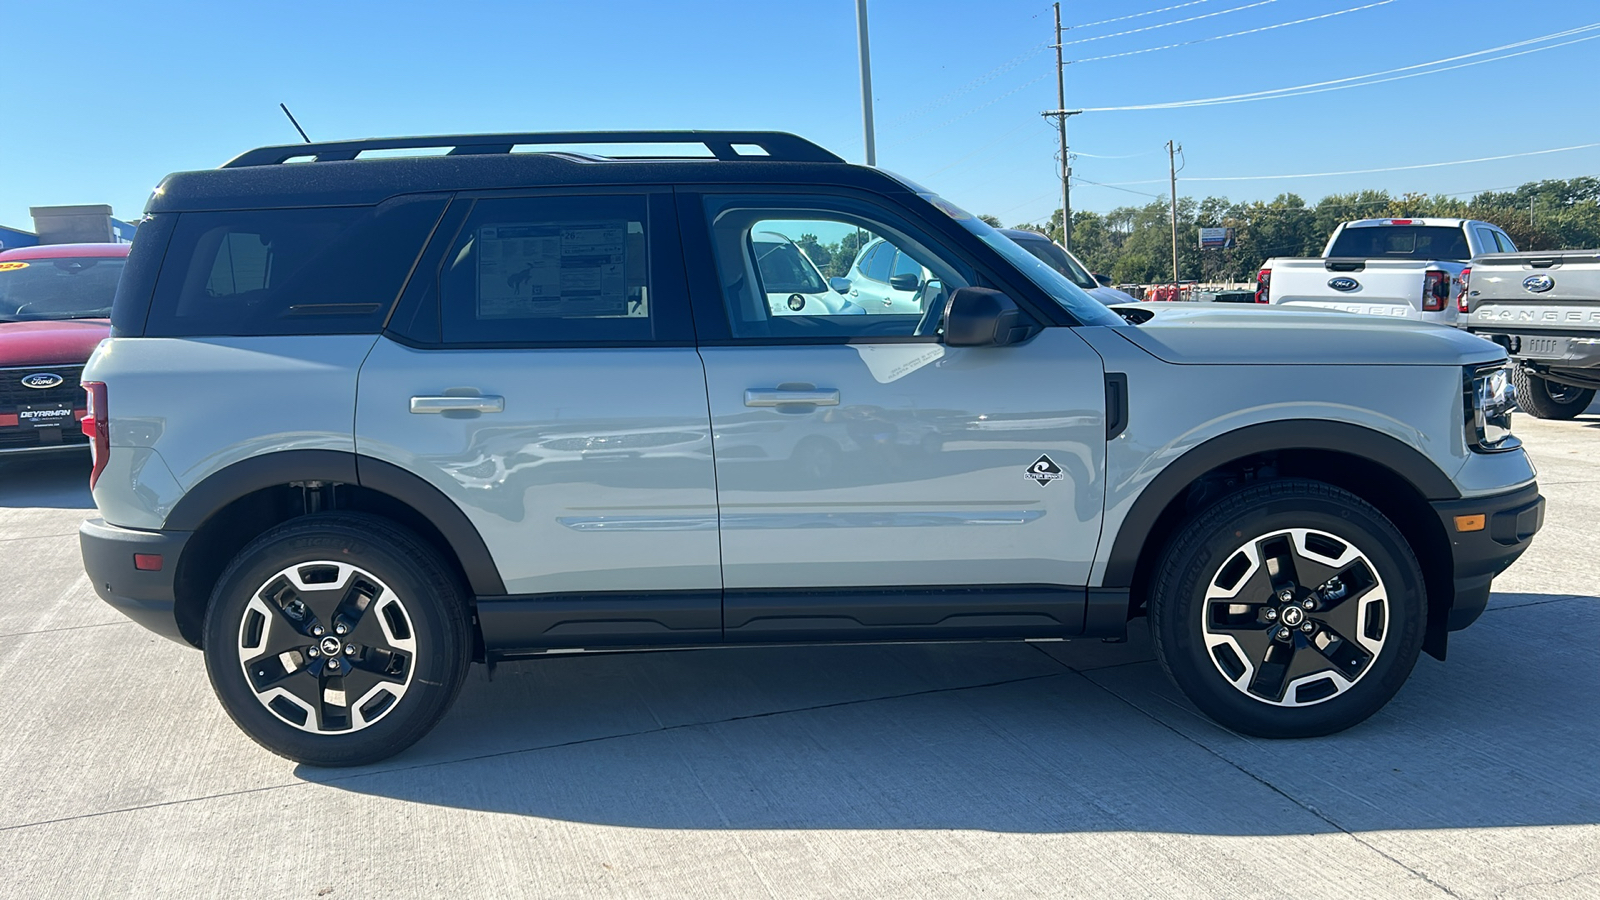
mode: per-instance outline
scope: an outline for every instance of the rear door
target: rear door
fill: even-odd
[[[1005,286],[939,232],[870,196],[762,188],[678,195],[714,430],[725,591],[724,631],[729,641],[811,638],[876,639],[1071,634],[1081,629],[1088,570],[1098,540],[1105,436],[1103,371],[1098,356],[1069,328],[1051,327],[1021,345],[986,348],[945,347],[935,331],[950,291],[969,285]],[[765,232],[812,236],[826,246],[863,231],[885,240],[879,252],[905,254],[921,274],[919,309],[868,316],[771,316],[751,254],[750,235]]]
[[[479,615],[491,650],[720,640],[720,582],[713,469],[703,368],[694,345],[670,192],[590,190],[462,196],[453,202],[390,325],[361,370],[356,425],[357,451],[424,477],[464,511],[488,546],[511,597],[479,598]]]

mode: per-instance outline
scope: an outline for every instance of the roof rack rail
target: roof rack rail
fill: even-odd
[[[223,164],[222,169],[272,165],[309,158],[314,162],[353,160],[363,151],[449,148],[446,155],[510,154],[518,145],[600,144],[696,144],[704,146],[717,160],[745,160],[842,163],[844,159],[807,140],[786,132],[760,132],[688,131],[557,132],[424,136],[366,139],[261,147],[244,153]],[[758,146],[764,153],[739,153],[735,146]]]

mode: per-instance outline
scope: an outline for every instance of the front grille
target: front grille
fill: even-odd
[[[32,447],[85,445],[90,441],[81,431],[64,428],[60,429],[60,440],[47,442],[42,439],[47,433],[59,429],[13,428],[0,427],[0,450]]]
[[[42,366],[23,368],[0,368],[0,414],[16,413],[21,405],[70,402],[75,409],[85,408],[86,398],[80,386],[83,365],[66,366]],[[38,389],[25,387],[21,382],[24,377],[39,373],[52,373],[64,377],[63,383],[52,388]]]

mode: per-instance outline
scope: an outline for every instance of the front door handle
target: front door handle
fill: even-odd
[[[452,412],[498,413],[504,412],[504,398],[500,396],[412,396],[409,403],[409,412],[413,414],[437,414]]]
[[[744,405],[750,407],[767,408],[794,405],[829,406],[838,406],[840,402],[840,392],[836,390],[747,389],[744,394]]]

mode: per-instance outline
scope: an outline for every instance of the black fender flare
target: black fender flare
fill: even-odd
[[[480,533],[457,504],[433,485],[413,473],[387,462],[350,452],[330,450],[288,450],[252,456],[229,465],[205,477],[181,498],[164,522],[164,530],[195,531],[209,518],[235,500],[260,490],[294,482],[321,481],[354,484],[387,495],[417,511],[439,531],[459,561],[475,596],[506,594],[502,577]]]
[[[1119,528],[1109,556],[1102,586],[1109,588],[1131,588],[1139,556],[1162,511],[1190,485],[1207,472],[1234,461],[1267,452],[1299,449],[1340,451],[1363,457],[1391,470],[1429,500],[1458,500],[1461,494],[1451,479],[1422,453],[1395,438],[1363,426],[1328,420],[1301,419],[1270,422],[1247,426],[1206,440],[1167,465],[1141,492]]]

